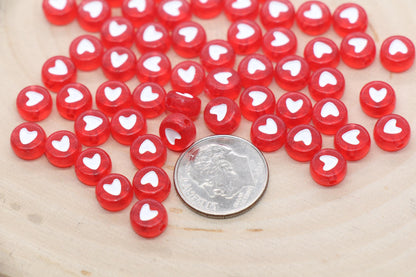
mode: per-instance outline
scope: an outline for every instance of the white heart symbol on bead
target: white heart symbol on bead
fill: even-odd
[[[408,52],[408,48],[405,43],[402,40],[396,39],[392,41],[389,47],[389,54],[394,55],[395,55],[398,53],[407,54]]]
[[[304,12],[304,16],[307,18],[314,20],[317,20],[322,18],[323,14],[321,8],[316,4],[312,4],[310,7],[310,9]]]
[[[122,88],[121,87],[117,87],[113,89],[109,87],[105,87],[104,90],[105,97],[110,101],[112,102],[118,99],[120,96],[122,92]]]
[[[323,71],[320,76],[319,79],[319,86],[323,88],[324,87],[328,85],[337,85],[337,80],[335,76],[331,73],[327,71]]]
[[[230,84],[229,83],[228,79],[232,76],[232,73],[230,72],[220,72],[213,75],[214,79],[221,84],[226,85]]]
[[[33,91],[27,91],[25,94],[28,99],[26,103],[26,106],[31,107],[36,105],[41,102],[44,98],[45,97],[41,94],[37,92]]]
[[[79,43],[76,50],[79,55],[81,55],[85,53],[85,52],[94,53],[96,49],[91,41],[85,38],[83,38]]]
[[[64,101],[67,103],[74,103],[79,101],[83,99],[84,96],[83,95],[80,91],[74,88],[68,88],[67,91],[68,96],[66,97]]]
[[[122,35],[127,29],[127,25],[125,24],[118,24],[118,22],[114,20],[110,22],[109,27],[109,32],[111,36],[116,37]]]
[[[384,126],[383,131],[384,133],[394,135],[394,134],[398,134],[402,132],[402,128],[398,127],[397,124],[397,120],[395,119],[390,119]]]
[[[143,102],[150,102],[156,100],[159,96],[159,94],[155,93],[153,93],[152,88],[151,86],[146,86],[142,91],[140,95],[140,100]]]
[[[121,183],[119,179],[115,178],[111,184],[105,184],[103,185],[103,189],[108,193],[114,196],[119,196],[121,192]]]
[[[67,3],[67,0],[49,0],[48,3],[54,8],[58,10],[62,10],[66,7]]]
[[[303,104],[303,100],[301,99],[299,99],[295,101],[290,98],[287,98],[286,101],[286,106],[291,113],[295,113],[299,111],[302,108]]]
[[[313,52],[315,56],[319,59],[323,57],[323,55],[327,54],[331,54],[333,51],[331,47],[327,44],[320,41],[318,41],[314,43],[313,48]]]
[[[224,54],[228,53],[227,48],[226,48],[220,45],[217,45],[213,44],[215,45],[210,45],[208,50],[209,52],[210,57],[214,60],[217,61],[219,60],[221,55]]]
[[[178,70],[178,74],[181,79],[186,83],[189,84],[194,80],[196,72],[196,68],[193,66],[191,66],[186,70],[182,68],[179,68]]]
[[[363,38],[353,38],[348,41],[348,45],[353,46],[354,48],[354,52],[358,54],[362,52],[366,47],[368,43],[367,39]]]
[[[146,8],[146,1],[144,0],[130,0],[128,3],[128,8],[132,9],[135,8],[136,8],[139,13],[142,13]]]
[[[149,204],[146,203],[141,207],[140,214],[139,216],[141,221],[149,221],[157,217],[158,215],[158,211],[156,210],[151,210]]]
[[[84,11],[89,13],[91,18],[97,18],[101,13],[103,9],[103,5],[102,2],[98,1],[93,1],[84,5],[83,8]]]
[[[161,69],[159,65],[160,61],[161,61],[161,57],[157,56],[154,56],[147,59],[143,62],[143,66],[148,70],[154,72],[159,72]]]
[[[312,141],[312,135],[309,129],[304,129],[300,131],[294,136],[294,141],[297,142],[302,142],[307,146],[311,145]]]
[[[266,101],[268,95],[261,91],[252,91],[248,93],[250,94],[249,95],[252,99],[252,106],[255,107],[256,107],[262,104]]]
[[[349,23],[351,24],[355,24],[358,20],[359,16],[359,12],[358,12],[357,8],[353,7],[351,7],[344,9],[340,14],[340,18],[347,19],[348,19]]]
[[[323,168],[324,171],[329,171],[335,168],[338,163],[338,158],[335,157],[330,155],[323,155],[319,157],[319,160],[324,163]]]
[[[252,36],[255,32],[255,31],[250,25],[243,23],[241,23],[237,25],[238,33],[236,34],[236,38],[240,40],[246,39]]]
[[[186,27],[182,28],[178,31],[179,35],[183,36],[186,43],[192,42],[195,38],[198,33],[198,29],[196,27],[190,26],[188,27]]]
[[[371,87],[369,90],[369,95],[372,100],[377,103],[380,103],[386,97],[387,93],[387,89],[386,88],[382,88],[379,90],[374,89],[376,88]]]
[[[134,114],[129,115],[131,116],[126,117],[121,115],[118,119],[120,124],[123,128],[127,130],[131,130],[134,126],[135,125],[137,120],[137,116]]]
[[[228,109],[227,105],[223,103],[224,104],[220,104],[212,107],[211,108],[209,112],[209,113],[213,115],[216,115],[218,123],[219,122],[221,122],[225,117],[227,113]]]
[[[331,115],[335,117],[338,117],[339,115],[339,111],[336,105],[332,102],[326,102],[322,108],[321,111],[321,115],[324,119],[325,118]]]
[[[290,40],[287,35],[282,32],[278,31],[274,31],[273,33],[274,39],[271,43],[271,46],[276,47],[278,47],[286,45]]]
[[[269,14],[274,18],[278,18],[280,15],[280,13],[283,13],[288,11],[289,9],[287,5],[281,2],[277,1],[271,1],[269,4],[268,11],[269,9]]]
[[[51,74],[60,76],[64,75],[68,73],[68,69],[66,65],[62,60],[58,59],[54,61],[56,62],[55,63],[54,67],[49,68],[48,71]]]
[[[87,167],[92,170],[97,170],[101,164],[101,156],[97,153],[95,153],[92,158],[86,157],[83,158],[83,164]]]
[[[157,150],[155,145],[151,140],[147,139],[143,141],[139,148],[139,153],[142,154],[146,153],[147,152],[154,154]]]
[[[175,145],[176,141],[177,140],[181,140],[182,138],[180,134],[175,130],[170,128],[166,128],[165,131],[165,135],[170,145]]]
[[[35,140],[38,135],[38,133],[36,130],[32,131],[30,131],[26,128],[21,128],[19,132],[19,136],[20,142],[24,145],[25,145],[29,144]]]
[[[360,142],[357,137],[358,137],[359,133],[360,135],[360,130],[356,129],[353,129],[346,132],[341,136],[344,141],[349,144],[354,145],[359,145]]]
[[[157,174],[153,170],[148,172],[142,177],[142,178],[140,182],[142,186],[143,185],[150,184],[151,186],[155,188],[158,187],[159,183],[159,179]]]
[[[301,68],[301,64],[299,60],[292,60],[283,64],[282,69],[286,71],[289,71],[292,77],[297,77],[300,72]]]
[[[253,58],[249,60],[247,68],[249,74],[253,74],[257,72],[255,71],[265,71],[266,69],[266,65],[265,67],[264,63],[259,60],[255,58]]]
[[[162,8],[164,11],[165,12],[170,15],[176,17],[180,15],[180,11],[179,10],[182,5],[182,2],[180,1],[169,1],[164,4]]]
[[[277,133],[278,129],[276,122],[271,118],[267,118],[266,123],[265,125],[262,125],[258,127],[258,130],[264,134],[273,135]]]
[[[250,0],[237,0],[235,1],[231,4],[232,8],[237,9],[244,9],[250,7],[252,4]]]
[[[113,51],[110,56],[112,66],[115,68],[119,68],[120,67],[126,62],[128,58],[128,54],[127,53],[119,54],[115,51]]]
[[[102,118],[91,115],[87,115],[83,117],[83,121],[86,123],[84,129],[86,131],[90,131],[94,130],[100,126],[103,122],[103,120]]]
[[[53,140],[51,143],[53,147],[57,150],[61,152],[67,152],[69,150],[70,146],[70,141],[68,136],[64,135],[60,140]]]
[[[147,42],[153,42],[158,40],[162,38],[163,37],[163,33],[156,30],[154,25],[149,25],[145,30],[143,33],[143,40]]]

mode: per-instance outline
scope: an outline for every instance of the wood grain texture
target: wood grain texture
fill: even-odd
[[[62,28],[48,24],[43,15],[40,0],[0,0],[0,71],[1,89],[0,98],[2,123],[0,127],[0,276],[273,276],[416,276],[416,147],[413,137],[406,149],[396,153],[386,153],[373,144],[369,155],[362,161],[349,163],[348,174],[343,183],[333,188],[323,188],[315,184],[309,174],[308,165],[291,160],[283,149],[266,155],[271,170],[269,187],[262,200],[249,212],[236,218],[221,220],[204,218],[190,211],[180,200],[174,190],[164,203],[169,213],[169,227],[160,237],[149,240],[138,237],[129,226],[129,208],[121,212],[111,213],[104,211],[95,200],[94,189],[83,185],[76,179],[73,168],[57,169],[50,165],[44,157],[32,162],[25,162],[14,155],[9,145],[9,136],[14,127],[22,122],[15,107],[15,96],[24,86],[41,83],[40,70],[46,58],[59,54],[68,55],[68,46],[75,37],[85,32],[75,22]],[[416,130],[415,66],[403,74],[392,74],[383,69],[378,59],[371,67],[359,71],[350,69],[341,63],[339,67],[346,77],[346,92],[342,99],[349,109],[350,122],[362,124],[372,133],[375,120],[366,116],[361,110],[358,100],[359,91],[364,84],[373,80],[385,80],[395,88],[397,95],[396,112],[408,119],[412,129]],[[368,13],[370,24],[367,32],[375,38],[378,49],[384,39],[391,35],[402,34],[415,41],[416,2],[412,0],[370,0],[360,3]],[[111,139],[102,146],[112,157],[115,172],[121,173],[132,179],[135,169],[129,158],[129,149]],[[229,23],[222,15],[211,21],[194,20],[202,23],[208,30],[208,39],[225,38]],[[60,118],[55,107],[52,115],[41,123],[48,134],[61,129],[73,130],[73,123]],[[86,84],[93,92],[105,79],[100,70],[90,73],[79,72],[79,82]],[[298,54],[302,54],[303,48],[311,37],[302,34],[295,25],[294,29],[299,41]],[[178,154],[170,152],[165,169],[171,177]],[[201,117],[196,121],[199,139],[210,134]],[[244,119],[236,135],[248,139],[250,123]],[[157,134],[160,117],[148,121],[149,132]],[[332,11],[344,1],[325,0]],[[181,60],[171,50],[168,54],[174,65]],[[278,98],[284,92],[273,83],[271,87]],[[331,30],[325,35],[340,43],[340,38]],[[324,147],[332,147],[332,137],[324,136]],[[127,83],[133,89],[139,82],[134,79]],[[292,2],[297,8],[303,1],[297,0]],[[203,104],[208,100],[203,96]]]

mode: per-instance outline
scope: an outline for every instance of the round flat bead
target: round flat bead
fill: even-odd
[[[286,125],[282,119],[275,115],[269,114],[265,114],[254,121],[251,127],[250,136],[252,143],[258,148],[262,151],[267,152],[272,152],[277,150],[281,148],[285,144],[286,140]]]
[[[105,114],[98,110],[88,110],[79,115],[75,121],[74,126],[75,133],[80,142],[81,143],[86,146],[97,146],[102,144],[107,141],[110,135],[110,124],[108,119]]]
[[[144,24],[153,21],[155,14],[155,4],[153,0],[127,0],[122,3],[121,9],[123,17],[127,18],[133,25],[134,27],[138,28]]]
[[[113,212],[122,210],[128,207],[132,200],[134,195],[132,186],[129,180],[124,176],[120,174],[109,174],[101,179],[97,184],[95,190],[96,198],[100,205],[105,209]]]
[[[289,91],[297,91],[303,89],[308,83],[310,73],[310,69],[308,64],[304,58],[294,55],[283,57],[277,64],[275,70],[275,78],[278,85],[283,89]]]
[[[320,35],[326,32],[330,28],[332,21],[331,13],[327,5],[320,1],[307,1],[302,4],[299,7],[296,14],[296,21],[299,28],[305,33],[312,36]]]
[[[65,25],[70,23],[76,18],[77,14],[77,8],[76,1],[74,0],[55,1],[51,0],[43,0],[42,5],[43,11],[46,18],[51,24],[58,25]]]
[[[342,37],[344,37],[350,33],[357,32],[363,32],[367,29],[368,21],[367,15],[364,9],[360,5],[353,3],[344,3],[337,7],[333,14],[333,27],[336,33]]]
[[[347,164],[343,156],[337,151],[333,149],[322,149],[314,156],[310,163],[310,171],[311,175],[315,182],[320,185],[328,187],[333,186],[338,184],[345,178],[347,171]]]
[[[206,80],[206,88],[205,92],[209,98],[222,97],[220,96],[227,97],[234,100],[237,99],[240,94],[241,88],[241,81],[239,75],[236,71],[231,68],[216,68],[208,73]]]
[[[337,67],[340,61],[340,56],[339,51],[337,46],[331,39],[323,37],[319,37],[311,40],[306,46],[304,50],[304,56],[310,67],[313,72],[321,68],[328,67],[333,67],[333,68]]]
[[[407,145],[410,139],[411,131],[410,126],[406,119],[399,115],[395,114],[390,114],[382,117],[376,122],[374,129],[374,139],[378,147],[386,151],[394,152],[403,149]]]
[[[13,150],[16,155],[20,158],[26,160],[33,160],[38,158],[42,156],[45,151],[45,147],[46,135],[42,127],[38,124],[29,122],[25,122],[17,126],[12,132],[10,138],[10,143]]]
[[[206,42],[206,34],[204,28],[199,24],[195,22],[191,21],[186,21],[176,25],[172,32],[172,46],[175,52],[180,56],[186,58],[194,58],[199,56],[202,49]]]
[[[108,49],[114,47],[119,46],[129,48],[131,47],[134,41],[134,28],[131,22],[127,19],[123,17],[112,17],[105,21],[101,28],[101,32],[100,33],[103,46]]]
[[[333,98],[324,98],[316,103],[313,108],[312,121],[315,127],[323,134],[329,135],[333,135],[343,126],[348,122],[348,114],[347,109],[344,103],[337,99]]]
[[[142,237],[147,238],[153,238],[159,236],[166,228],[168,224],[168,216],[166,210],[162,204],[155,200],[151,199],[144,199],[135,203],[130,213],[130,221],[133,229],[136,233]]]
[[[103,24],[107,19],[111,17],[111,11],[110,7],[106,1],[102,0],[83,0],[78,7],[78,22],[81,27],[85,30],[89,32],[99,32]]]
[[[70,167],[75,164],[77,158],[80,153],[82,148],[81,144],[73,132],[63,130],[52,133],[47,139],[45,145],[45,155],[49,162],[53,165],[57,167],[63,168]]]
[[[191,16],[191,12],[190,5],[187,1],[183,0],[161,0],[157,8],[157,16],[159,20],[168,30],[172,30],[175,26],[182,22],[189,20]]]
[[[378,118],[393,112],[395,108],[396,98],[394,89],[387,83],[382,81],[373,81],[368,83],[361,89],[360,96],[360,102],[362,110],[368,115],[372,117]]]
[[[130,90],[126,84],[122,82],[118,81],[106,81],[100,85],[97,89],[95,96],[95,101],[98,109],[103,112],[106,116],[112,117],[117,111],[131,107],[132,96]]]
[[[134,53],[129,49],[121,46],[117,46],[109,49],[104,53],[102,60],[102,69],[104,74],[107,78],[111,80],[115,80],[125,82],[131,79],[135,75],[136,71],[136,57]]]
[[[209,71],[210,71],[216,68],[224,67],[233,68],[235,61],[235,54],[234,50],[231,45],[231,44],[226,41],[222,40],[213,40],[206,43],[203,47],[200,54],[200,60],[202,65]]]
[[[263,37],[262,47],[264,54],[272,60],[278,62],[283,58],[287,56],[295,54],[297,47],[297,39],[294,33],[290,30],[282,27],[277,27],[279,28],[274,28],[267,31]]]
[[[338,152],[342,154],[346,160],[351,161],[356,161],[361,159],[365,157],[368,153],[370,149],[371,145],[371,139],[369,133],[362,125],[350,123],[343,126],[338,130],[334,138],[334,145]]]
[[[262,33],[259,25],[254,21],[244,19],[233,22],[229,28],[227,34],[227,39],[230,44],[233,48],[236,53],[241,55],[245,55],[254,53],[261,47],[262,43]]]
[[[171,182],[169,177],[165,171],[161,167],[149,166],[141,169],[136,173],[133,179],[133,184],[134,192],[136,196],[139,200],[148,199],[153,199],[159,202],[163,202],[168,196],[170,192],[171,188]]]
[[[201,99],[196,96],[186,93],[175,91],[171,91],[167,93],[165,105],[166,105],[166,110],[172,113],[180,113],[185,115],[192,120],[196,120],[199,115],[201,108]]]
[[[314,127],[310,125],[297,125],[292,129],[288,132],[285,147],[286,151],[291,158],[297,161],[303,162],[310,161],[314,156],[322,147],[322,139],[321,135],[318,130]]]
[[[267,29],[271,29],[277,27],[291,28],[294,22],[295,16],[295,10],[293,5],[290,1],[286,0],[267,0],[263,5],[260,11],[260,19],[263,26]]]
[[[56,92],[60,90],[65,85],[76,81],[77,76],[76,73],[76,68],[70,58],[62,56],[55,56],[48,59],[44,64],[41,71],[42,79],[45,86],[51,91]]]
[[[133,163],[136,167],[140,169],[147,166],[153,166],[162,167],[166,161],[167,155],[167,149],[166,147],[158,136],[150,134],[144,134],[146,135],[139,136],[132,144],[130,148],[130,153],[131,159]]]
[[[86,185],[91,186],[96,186],[101,179],[106,176],[110,174],[112,167],[112,163],[109,155],[103,150],[99,148],[88,148],[80,153],[75,163],[75,172],[77,177],[80,181]]]
[[[264,86],[251,86],[243,91],[239,99],[239,104],[242,115],[248,120],[253,121],[257,119],[257,118],[266,114],[273,114],[275,109],[276,103],[275,97],[272,91],[268,88]]]
[[[16,103],[17,109],[20,115],[24,120],[29,121],[35,122],[40,121],[48,117],[52,110],[52,99],[49,92],[43,87],[34,85],[23,88],[19,93],[16,99]]]
[[[367,67],[372,64],[375,58],[376,54],[376,47],[374,41],[368,34],[359,32],[354,32],[356,33],[351,33],[344,37],[341,43],[340,50],[340,54],[343,61],[347,65],[352,68],[357,69],[362,69]]]
[[[309,98],[304,94],[300,92],[289,92],[282,95],[278,100],[276,106],[276,115],[280,117],[285,123],[288,128],[292,128],[298,125],[305,124],[309,123],[312,117],[312,104]]]
[[[192,14],[202,19],[210,19],[215,17],[219,15],[223,9],[223,4],[224,6],[223,0],[191,0],[191,8]]]
[[[92,97],[90,92],[86,86],[82,84],[78,83],[70,83],[62,88],[58,93],[56,99],[56,103],[57,109],[60,115],[64,118],[70,120],[74,120],[82,113],[92,108]]]
[[[162,141],[170,150],[175,151],[182,151],[186,149],[195,141],[196,133],[196,128],[194,124],[190,118],[183,114],[179,113],[172,113],[165,117],[162,121],[160,125],[159,130],[160,137]]]
[[[254,85],[265,86],[267,87],[273,79],[273,67],[272,63],[266,56],[259,54],[251,54],[242,59],[238,67],[238,74],[239,74],[242,86],[247,88]]]
[[[154,82],[159,84],[162,86],[166,84],[169,81],[171,73],[171,64],[169,58],[161,52],[149,52],[142,55],[139,59],[137,63],[136,71],[137,77],[141,83],[148,82]]]
[[[170,79],[171,83],[172,89],[176,90],[180,92],[187,93],[195,96],[201,93],[205,87],[205,70],[201,65],[196,62],[192,61],[185,61],[178,64],[173,68]]]
[[[384,41],[381,47],[380,54],[380,60],[383,66],[388,70],[392,72],[398,73],[406,71],[413,65],[415,58],[415,47],[413,43],[409,38],[402,36],[391,36]]]
[[[321,68],[314,72],[311,76],[309,80],[308,88],[311,96],[314,100],[318,101],[325,98],[334,98],[339,99],[343,96],[345,88],[345,80],[343,74],[338,70],[334,68]]]
[[[224,10],[225,14],[230,21],[234,21],[242,19],[246,19],[253,20],[257,17],[259,4],[257,0],[225,0],[224,5]]]
[[[141,25],[137,32],[135,37],[135,41],[137,48],[142,54],[155,51],[164,53],[168,51],[171,45],[171,39],[168,32],[164,26],[159,23],[155,22],[151,22]]]
[[[75,66],[80,70],[87,71],[91,71],[96,69],[101,66],[102,58],[104,51],[101,41],[97,38],[91,35],[82,35],[72,40],[69,50],[70,57]]]
[[[234,101],[229,98],[225,97],[218,97],[211,100],[206,106],[204,112],[204,120],[209,130],[215,134],[230,134],[237,130],[240,124],[241,118],[241,114],[240,110],[238,106]]]
[[[146,121],[143,116],[140,112],[134,109],[128,108],[130,109],[123,109],[119,111],[112,117],[110,126],[111,130],[111,134],[116,141],[124,145],[131,145],[134,140],[139,136],[145,134],[147,130],[147,126]]]
[[[163,87],[156,83],[152,83],[143,83],[136,87],[133,93],[133,104],[134,108],[138,110],[147,118],[153,118],[158,116],[165,111],[165,103],[166,93]]]

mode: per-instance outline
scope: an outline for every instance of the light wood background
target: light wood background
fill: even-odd
[[[290,160],[283,149],[266,155],[271,170],[269,187],[262,200],[249,212],[236,218],[221,220],[204,218],[190,211],[179,199],[174,189],[164,203],[169,213],[169,226],[159,238],[143,239],[134,233],[129,222],[129,208],[113,214],[102,209],[95,198],[94,189],[81,184],[76,178],[73,168],[57,169],[50,165],[44,157],[32,162],[21,161],[13,153],[9,145],[10,132],[22,121],[15,107],[15,97],[24,86],[41,83],[40,72],[43,62],[49,57],[60,54],[68,55],[68,46],[75,37],[84,33],[76,22],[63,27],[52,26],[44,19],[40,0],[0,0],[0,102],[3,106],[0,110],[1,119],[0,132],[0,276],[263,276],[416,276],[416,145],[413,137],[406,149],[395,153],[386,153],[373,144],[368,156],[361,161],[348,163],[348,174],[344,182],[334,188],[323,188],[314,183],[309,174],[309,165]],[[416,131],[416,74],[415,67],[402,74],[391,74],[382,68],[378,59],[368,70],[351,70],[341,63],[338,68],[346,75],[346,91],[343,100],[349,109],[350,122],[363,124],[371,133],[376,120],[368,117],[361,110],[358,99],[359,91],[364,84],[373,80],[386,80],[396,89],[397,103],[395,112],[407,118],[413,130]],[[370,23],[368,33],[373,36],[379,49],[383,40],[391,35],[402,34],[416,42],[416,2],[412,0],[367,0],[360,3],[367,11]],[[129,148],[118,144],[111,139],[102,146],[112,157],[115,172],[124,174],[131,179],[136,171],[129,158]],[[208,22],[195,19],[206,27],[208,39],[225,38],[229,22],[222,16]],[[54,106],[53,114],[41,123],[47,133],[62,129],[73,130],[73,123],[60,118]],[[78,81],[88,86],[92,92],[105,80],[100,70],[90,73],[80,72]],[[165,169],[171,177],[178,154],[169,152]],[[303,48],[311,37],[304,35],[294,26],[299,42],[298,54],[302,54]],[[248,139],[250,123],[244,119],[236,135]],[[196,122],[199,139],[209,134],[201,116]],[[160,118],[148,121],[149,132],[157,134]],[[344,1],[325,0],[332,11]],[[332,137],[324,136],[324,147],[332,147]],[[169,55],[173,65],[181,60],[170,50]],[[326,35],[340,43],[340,39],[331,29]],[[284,92],[273,83],[271,87],[278,97]],[[127,83],[132,90],[139,82],[134,79]],[[293,4],[297,7],[304,1],[296,0]],[[204,104],[208,100],[202,95]]]

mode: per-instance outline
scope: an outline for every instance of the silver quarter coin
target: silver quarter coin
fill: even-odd
[[[250,209],[261,197],[265,191],[268,183],[268,168],[266,160],[260,151],[248,141],[238,137],[226,135],[217,135],[204,138],[196,142],[180,156],[175,166],[174,175],[174,181],[175,187],[181,199],[191,208],[195,211],[201,214],[209,217],[224,218],[238,215]]]

